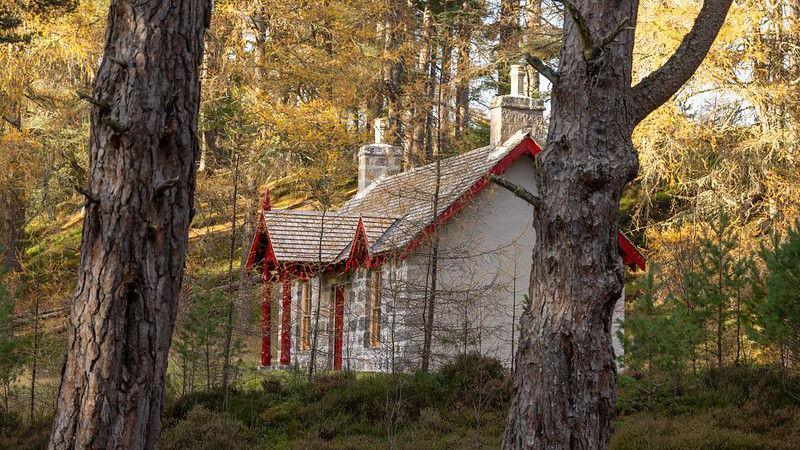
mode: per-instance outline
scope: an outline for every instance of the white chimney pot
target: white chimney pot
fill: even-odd
[[[528,73],[522,65],[511,65],[509,75],[511,86],[511,94],[493,98],[490,109],[490,145],[500,145],[519,130],[530,130],[535,137],[541,140],[545,131],[543,117],[544,107],[541,100],[529,97],[527,93],[528,89],[527,77]]]
[[[385,143],[385,135],[387,124],[386,118],[379,118],[374,120],[374,136],[375,134],[374,143],[377,144],[381,144]]]
[[[509,75],[511,87],[510,91],[510,95],[523,97],[527,96],[527,73],[525,69],[522,65],[511,65]]]

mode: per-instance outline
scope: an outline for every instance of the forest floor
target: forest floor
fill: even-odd
[[[255,449],[266,448],[349,449],[393,448],[408,449],[498,448],[501,442],[511,382],[496,362],[470,357],[447,366],[437,373],[392,375],[339,373],[322,375],[309,383],[303,374],[292,372],[252,372],[245,375],[224,408],[222,393],[217,391],[178,395],[173,385],[169,391],[161,441],[161,449]],[[800,449],[800,401],[797,382],[770,368],[741,367],[688,376],[678,391],[628,376],[620,376],[618,406],[611,442],[612,449]],[[41,448],[47,443],[48,423],[44,420],[28,428],[13,418],[0,416],[0,448]]]

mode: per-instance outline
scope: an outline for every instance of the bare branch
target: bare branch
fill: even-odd
[[[168,189],[175,186],[180,180],[180,177],[175,177],[160,183],[154,188],[153,198],[160,197]]]
[[[626,29],[630,19],[626,17],[620,21],[614,30],[601,39],[600,43],[595,47],[594,51],[596,56],[600,51],[611,43],[620,33]]]
[[[81,91],[76,91],[79,98],[88,102],[100,108],[108,108],[109,104],[108,103],[93,97],[89,94]]]
[[[81,194],[86,198],[86,201],[87,205],[90,204],[95,204],[100,202],[100,200],[97,196],[93,194],[87,189],[77,185],[73,187],[75,188],[75,190]]]
[[[5,115],[2,115],[2,119],[18,130],[22,130],[22,126],[20,122]]]
[[[127,61],[116,56],[108,56],[109,60],[119,65],[123,68],[127,68],[129,64],[128,61]]]
[[[583,47],[583,58],[588,61],[593,59],[595,49],[589,28],[584,18],[577,7],[568,0],[555,0],[558,2],[562,3],[577,27]]]
[[[692,27],[674,53],[664,65],[646,77],[632,88],[633,102],[633,110],[635,123],[639,122],[670,98],[681,86],[687,82],[701,64],[723,24],[733,0],[704,0],[703,5]]]
[[[516,184],[498,175],[490,175],[490,181],[506,189],[518,197],[524,200],[535,208],[539,206],[541,201],[540,197],[532,193],[523,187]]]
[[[533,67],[536,71],[540,73],[546,78],[553,84],[556,84],[559,78],[559,75],[557,71],[544,62],[539,58],[530,54],[526,54],[525,57],[527,63]]]

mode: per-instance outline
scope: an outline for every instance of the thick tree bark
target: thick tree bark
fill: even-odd
[[[21,259],[25,249],[24,245],[26,214],[26,204],[25,191],[19,179],[13,179],[19,175],[11,174],[7,184],[4,188],[4,192],[0,193],[0,257],[0,270],[19,270],[21,266]]]
[[[27,200],[24,177],[19,168],[24,151],[20,150],[12,153],[7,161],[6,172],[2,178],[3,188],[0,192],[0,270],[18,270],[22,268],[21,260],[25,250],[24,245],[27,207]],[[0,132],[6,126],[15,127],[18,131],[23,131],[23,122],[22,109],[18,103],[13,103],[10,108],[12,112],[9,116],[2,116],[5,122],[0,124]]]
[[[637,89],[631,88],[633,34],[638,4],[633,0],[617,2],[595,2],[584,0],[564,4],[569,15],[564,22],[563,44],[552,93],[551,116],[546,147],[537,158],[536,181],[541,200],[534,219],[537,238],[533,254],[530,293],[531,305],[521,316],[520,346],[516,356],[513,397],[504,438],[504,448],[570,448],[593,449],[607,447],[615,399],[616,376],[611,343],[611,321],[614,304],[622,293],[624,271],[618,252],[617,235],[619,202],[625,185],[637,174],[638,164],[630,135],[640,119],[670,96],[649,82]],[[688,79],[702,60],[694,51],[677,50],[679,54],[664,67],[681,73],[653,75],[674,89],[681,86],[670,80]],[[686,38],[693,41],[680,48],[708,49],[723,21],[717,20],[712,28],[700,19]],[[727,12],[731,0],[706,0],[701,17],[709,10]]]
[[[203,35],[210,18],[211,1],[111,1],[104,55],[95,79],[92,97],[89,180],[84,190],[87,201],[77,287],[70,318],[68,348],[49,448],[155,448],[159,437],[165,372],[183,273],[189,226],[192,218],[195,181],[195,163],[198,156],[197,119],[199,103],[199,71],[203,50]]]

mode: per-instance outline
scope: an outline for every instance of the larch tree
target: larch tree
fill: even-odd
[[[78,280],[68,327],[67,353],[49,448],[154,448],[158,441],[164,393],[165,372],[183,273],[195,184],[195,165],[198,154],[197,121],[200,94],[199,69],[203,52],[203,35],[210,21],[211,1],[112,1],[110,5],[104,53],[90,94],[81,95],[92,104],[88,184],[79,188],[86,199]]]
[[[631,136],[638,123],[672,96],[695,73],[719,31],[731,5],[732,0],[705,0],[693,26],[667,62],[632,87],[632,60],[638,1],[596,2],[586,0],[560,1],[566,9],[558,68],[553,68],[529,54],[526,60],[552,82],[551,115],[546,145],[536,162],[538,197],[534,223],[538,235],[533,254],[530,292],[531,304],[521,316],[520,346],[515,359],[514,390],[502,447],[508,448],[607,448],[615,402],[616,376],[611,339],[612,311],[623,290],[624,269],[619,257],[617,237],[620,199],[624,188],[637,175],[638,163]]]

